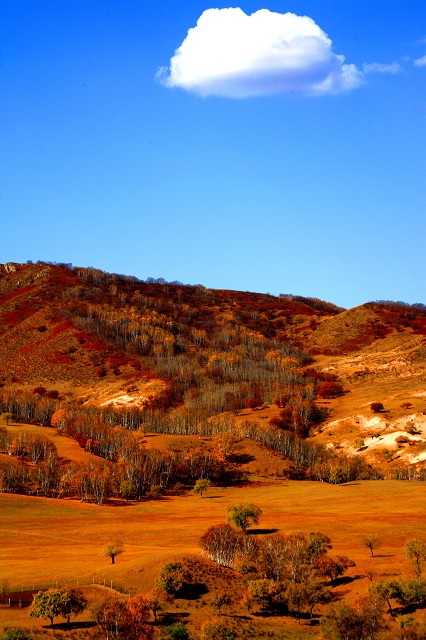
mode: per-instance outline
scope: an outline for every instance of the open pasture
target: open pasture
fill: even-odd
[[[127,589],[145,590],[151,588],[160,568],[165,562],[200,552],[199,539],[209,526],[225,521],[228,507],[243,502],[254,502],[264,511],[256,532],[259,536],[274,531],[285,534],[296,531],[321,531],[332,538],[332,555],[347,555],[357,563],[351,575],[363,575],[366,569],[373,567],[377,573],[410,574],[410,565],[404,556],[403,547],[406,540],[412,538],[426,539],[426,486],[421,483],[394,481],[366,481],[337,486],[310,482],[278,481],[268,483],[256,483],[240,488],[211,488],[203,499],[189,492],[181,497],[166,497],[160,500],[125,504],[110,503],[101,507],[75,501],[2,494],[0,498],[0,532],[2,543],[0,550],[1,577],[9,582],[12,589],[52,586],[59,584],[89,584],[96,583],[119,585]],[[115,565],[101,555],[105,543],[119,537],[125,545],[125,553],[118,557]],[[361,543],[362,536],[376,533],[383,541],[374,558]],[[356,594],[367,590],[368,580],[360,579],[352,583]]]

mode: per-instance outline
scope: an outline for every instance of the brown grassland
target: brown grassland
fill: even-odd
[[[224,522],[228,506],[240,502],[255,502],[264,512],[255,535],[261,536],[272,530],[285,534],[297,531],[320,531],[332,538],[333,554],[347,555],[357,564],[348,574],[354,580],[335,589],[337,597],[350,601],[367,592],[369,581],[365,576],[367,569],[374,569],[378,576],[410,576],[410,566],[403,552],[404,542],[413,537],[426,539],[425,497],[426,489],[423,483],[394,481],[362,481],[340,486],[309,482],[276,481],[260,483],[240,488],[212,488],[203,499],[189,492],[182,497],[170,497],[144,503],[112,504],[101,507],[76,501],[5,495],[0,495],[2,545],[0,552],[2,573],[15,591],[67,584],[91,585],[98,584],[133,592],[146,592],[152,588],[164,563],[188,557],[200,558],[200,538],[209,526]],[[246,614],[239,626],[254,625],[260,638],[266,620],[271,631],[296,633],[295,637],[316,637],[320,630],[306,621],[300,626],[289,618],[265,618]],[[172,608],[180,614],[186,613],[191,624],[197,630],[203,619],[212,617],[214,611],[199,600],[179,600]],[[40,627],[40,623],[29,618],[26,609],[0,608],[0,626],[16,625]],[[104,543],[115,537],[122,538],[126,550],[113,566],[101,554]],[[242,586],[237,573],[234,581],[231,570],[218,571],[215,582],[237,594]],[[361,543],[362,537],[372,533],[379,535],[384,543],[373,559]],[[233,621],[241,612],[238,603],[225,612]]]

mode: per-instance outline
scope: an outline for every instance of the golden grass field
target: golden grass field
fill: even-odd
[[[348,573],[357,579],[339,590],[348,602],[366,593],[369,583],[364,572],[371,567],[379,574],[410,575],[410,566],[404,555],[403,547],[406,540],[412,538],[426,539],[426,487],[423,483],[392,481],[365,481],[336,486],[312,482],[277,481],[238,488],[211,488],[203,499],[189,492],[181,497],[166,497],[161,500],[115,506],[111,504],[100,507],[75,501],[0,494],[1,536],[0,558],[1,578],[9,581],[11,590],[17,590],[67,584],[116,586],[132,591],[145,592],[153,587],[156,576],[166,562],[190,556],[200,557],[199,539],[209,526],[225,521],[228,506],[242,502],[254,502],[264,511],[257,531],[277,530],[284,534],[296,531],[321,531],[331,537],[333,545],[331,555],[347,555],[357,563]],[[41,621],[31,619],[24,609],[0,608],[0,628],[13,624],[41,627]],[[125,552],[117,558],[115,565],[101,555],[104,544],[117,536],[124,542]],[[373,558],[361,542],[362,537],[372,533],[379,535],[384,543]],[[302,629],[285,618],[285,624],[297,635],[277,637],[315,637],[319,630],[305,625]],[[196,620],[202,615],[198,607],[192,604],[191,615]],[[268,625],[276,626],[279,622],[269,619]]]

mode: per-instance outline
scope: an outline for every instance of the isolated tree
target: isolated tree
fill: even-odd
[[[220,618],[222,606],[230,605],[232,601],[229,595],[222,591],[215,591],[208,597],[207,602],[217,610],[219,616]]]
[[[378,549],[382,544],[380,537],[378,535],[372,534],[373,535],[364,536],[361,541],[362,545],[369,549],[371,554],[371,557],[374,557],[374,551]]]
[[[106,544],[103,550],[103,556],[111,558],[111,563],[115,565],[115,558],[123,553],[124,553],[123,543],[120,539],[116,539]]]
[[[262,510],[257,506],[252,503],[246,503],[229,507],[227,520],[245,533],[250,525],[259,523],[260,516],[262,515]]]
[[[417,539],[411,539],[406,542],[404,549],[406,556],[411,560],[413,567],[414,572],[417,578],[420,578],[423,571],[423,566],[426,559],[426,545],[424,542]]]
[[[46,591],[40,591],[34,595],[32,605],[29,613],[31,617],[40,617],[50,620],[51,626],[53,626],[54,618],[62,614],[63,598],[62,589],[50,589]]]
[[[200,494],[201,497],[203,497],[203,493],[207,492],[211,484],[211,481],[205,478],[199,478],[196,482],[193,490],[195,494]]]
[[[384,412],[385,409],[383,403],[381,402],[374,402],[370,404],[370,410],[376,413]]]

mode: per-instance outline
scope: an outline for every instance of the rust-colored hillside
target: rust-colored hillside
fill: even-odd
[[[422,417],[426,407],[426,309],[421,305],[405,305],[401,303],[368,303],[347,311],[320,300],[289,295],[275,296],[255,293],[205,289],[202,285],[190,286],[105,273],[96,269],[47,264],[8,264],[0,266],[0,378],[2,394],[29,393],[40,387],[44,396],[60,397],[62,403],[141,407],[149,404],[195,421],[226,412],[233,414],[263,406],[263,422],[279,417],[284,405],[291,411],[293,428],[303,436],[355,455],[362,455],[379,464],[420,462],[425,459],[426,426]],[[340,381],[345,393],[329,397],[317,393],[321,383],[328,380]],[[306,431],[302,417],[311,408],[314,397],[323,416],[312,417]],[[382,401],[386,412],[372,415],[370,403]]]

